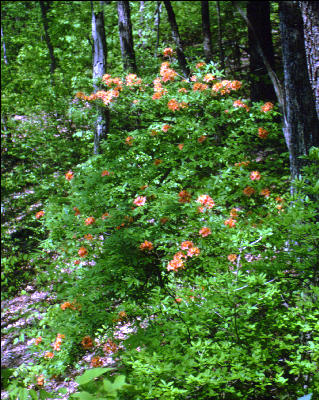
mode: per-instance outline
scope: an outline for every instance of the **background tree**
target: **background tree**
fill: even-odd
[[[107,59],[107,48],[104,23],[104,17],[103,8],[101,11],[95,12],[93,2],[91,2],[92,12],[92,31],[93,47],[92,45],[93,53],[93,82],[94,90],[96,91],[100,90],[100,81],[106,71]],[[108,108],[97,105],[97,116],[94,137],[94,154],[100,154],[100,142],[107,137],[107,133],[109,122],[109,113]],[[103,7],[103,2],[101,1],[99,6]]]
[[[209,2],[206,0],[205,1],[201,1],[201,12],[202,22],[203,42],[203,46],[206,64],[212,61],[212,55],[211,34],[210,26],[209,9]]]
[[[225,58],[223,45],[222,36],[223,38],[222,29],[222,23],[221,18],[220,5],[219,1],[216,1],[217,22],[218,30],[218,41],[219,55],[221,67],[222,70],[225,71]]]
[[[133,42],[132,27],[130,15],[130,5],[128,1],[117,1],[118,18],[118,22],[120,42],[124,71],[137,73],[137,69]]]
[[[175,43],[178,62],[184,76],[187,77],[190,75],[190,70],[187,64],[182,44],[179,33],[178,26],[176,20],[175,14],[170,1],[164,1],[164,4],[167,12],[169,24],[170,24],[173,39]]]
[[[273,86],[268,77],[266,68],[262,58],[259,53],[256,38],[257,35],[259,43],[268,62],[272,69],[274,69],[274,53],[272,39],[270,16],[270,6],[269,1],[248,1],[247,6],[247,16],[253,27],[255,34],[249,26],[248,29],[249,62],[250,74],[250,97],[252,101],[256,101],[265,100],[272,101],[276,99],[276,97]]]

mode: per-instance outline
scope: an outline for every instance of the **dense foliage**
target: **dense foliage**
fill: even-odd
[[[56,113],[39,113],[20,120],[10,118],[3,133],[6,152],[6,174],[5,199],[32,186],[31,206],[14,230],[23,236],[13,249],[9,231],[4,229],[5,265],[1,276],[12,294],[21,281],[15,276],[21,265],[14,257],[27,255],[25,265],[36,263],[36,279],[40,287],[54,287],[57,300],[46,308],[43,320],[24,333],[35,342],[30,348],[36,355],[36,361],[10,372],[9,391],[10,398],[46,398],[45,385],[52,379],[64,378],[69,370],[89,350],[92,354],[86,373],[78,378],[79,390],[71,397],[83,399],[117,398],[122,399],[288,399],[319,392],[318,357],[319,352],[318,269],[318,182],[319,148],[311,149],[308,165],[291,192],[288,157],[281,128],[280,114],[276,105],[268,102],[250,103],[248,96],[248,84],[234,76],[229,78],[213,63],[207,65],[198,58],[195,47],[190,80],[179,75],[175,52],[170,48],[163,48],[163,60],[146,59],[145,75],[123,74],[117,66],[102,78],[103,89],[90,95],[88,81],[76,71],[68,83],[69,95],[56,93]],[[103,154],[90,157],[96,109],[96,103],[110,110],[110,126],[107,138],[102,144]],[[102,368],[104,358],[111,354],[117,361],[115,369]],[[125,324],[131,332],[123,338],[117,337],[117,331]],[[13,206],[25,203],[20,192]],[[42,244],[35,249],[31,232]],[[29,235],[32,248],[23,247]],[[8,7],[18,7],[14,2],[6,2]],[[77,8],[79,2],[64,2]],[[75,87],[82,91],[72,95]]]

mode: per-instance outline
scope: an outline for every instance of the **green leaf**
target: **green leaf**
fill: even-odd
[[[84,372],[84,374],[79,377],[78,376],[75,380],[79,385],[83,385],[89,382],[102,375],[106,372],[112,370],[109,368],[93,368],[95,369],[91,369]]]
[[[72,397],[76,397],[80,399],[81,400],[96,400],[96,397],[88,392],[83,391],[83,392],[76,393],[72,395]]]

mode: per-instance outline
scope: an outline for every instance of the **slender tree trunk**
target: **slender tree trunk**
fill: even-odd
[[[92,31],[93,47],[93,82],[94,90],[96,91],[100,90],[100,86],[98,82],[106,72],[107,58],[107,52],[104,22],[104,15],[103,11],[94,13],[93,3],[91,0],[92,18]],[[94,154],[101,154],[100,145],[101,141],[107,137],[107,135],[109,124],[109,110],[105,107],[97,105],[97,117],[94,138]]]
[[[309,77],[312,88],[316,102],[316,112],[319,119],[319,1],[300,1],[299,4],[302,13],[304,33],[304,39],[307,62],[308,70]]]
[[[8,64],[8,62],[6,52],[5,40],[4,37],[2,25],[1,26],[1,38],[3,46],[3,54],[4,62],[7,66]]]
[[[164,4],[168,15],[168,19],[171,27],[172,35],[174,41],[176,46],[176,51],[179,65],[181,69],[184,76],[187,77],[190,75],[190,70],[187,64],[179,33],[174,12],[170,1],[164,1]]]
[[[284,133],[290,157],[290,167],[292,178],[297,178],[305,161],[299,159],[300,156],[307,155],[311,146],[319,146],[319,121],[316,113],[315,102],[307,71],[307,66],[303,32],[303,24],[300,10],[296,1],[280,1],[279,6],[280,27],[281,33],[284,75],[286,127],[284,125]]]
[[[156,37],[156,45],[155,50],[154,57],[157,57],[158,47],[159,47],[160,33],[160,17],[162,5],[161,1],[157,1],[157,5],[155,17],[155,21]]]
[[[201,12],[202,22],[203,42],[203,46],[205,58],[206,63],[210,63],[212,60],[212,54],[211,33],[210,27],[209,10],[209,2],[206,0],[205,1],[201,1]]]
[[[118,1],[117,3],[119,32],[121,51],[124,69],[125,71],[137,73],[137,69],[135,57],[133,41],[131,20],[130,15],[130,8],[129,1]]]
[[[259,53],[256,39],[256,35],[264,54],[273,70],[274,68],[274,52],[272,42],[270,15],[270,6],[269,1],[248,1],[247,6],[247,17],[251,23],[254,29],[254,33],[248,26],[248,38],[250,61],[250,96],[252,101],[258,101],[262,100],[273,101],[276,99],[276,95],[274,91],[273,86],[268,77],[266,68],[262,58]]]
[[[54,72],[57,66],[57,63],[54,54],[54,50],[51,41],[48,28],[48,18],[47,20],[48,4],[41,0],[39,2],[41,10],[42,20],[45,34],[45,38],[46,42],[49,52],[51,62],[50,65],[50,72],[52,79],[52,83],[54,82],[53,79]]]
[[[219,1],[216,1],[217,18],[218,28],[218,40],[219,52],[221,68],[224,72],[225,70],[225,59],[223,46],[222,41],[222,26],[221,19],[220,6]]]

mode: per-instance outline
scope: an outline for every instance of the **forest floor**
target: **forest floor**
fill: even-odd
[[[51,293],[38,290],[35,285],[30,284],[25,287],[23,295],[18,295],[13,298],[1,301],[1,369],[16,368],[24,364],[35,364],[38,355],[29,350],[30,345],[34,342],[34,338],[28,339],[23,336],[22,331],[35,326],[43,317],[47,305],[55,303],[55,296]],[[68,371],[67,375],[61,379],[52,379],[45,385],[44,389],[48,392],[56,392],[64,387],[67,391],[66,394],[55,398],[64,400],[68,399],[70,395],[76,391],[78,386],[75,380],[76,376],[80,375],[89,367],[92,354],[87,352],[81,359],[78,364],[81,367],[77,369],[72,368]],[[123,340],[132,330],[129,323],[118,326],[115,335],[119,340]],[[117,360],[110,355],[101,358],[104,367],[115,367]],[[9,398],[9,393],[1,388],[1,399],[5,400]]]

